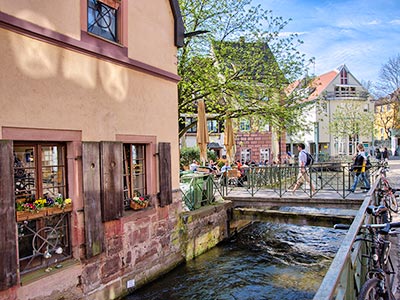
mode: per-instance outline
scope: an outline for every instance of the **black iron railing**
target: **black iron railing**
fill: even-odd
[[[189,210],[193,210],[205,205],[212,204],[218,194],[223,198],[238,191],[248,193],[250,197],[255,197],[259,191],[272,191],[278,197],[286,197],[294,188],[300,170],[298,166],[280,165],[271,165],[273,166],[253,167],[249,167],[242,173],[234,170],[218,175],[207,173],[189,173],[181,176],[181,187],[184,202]],[[316,163],[311,167],[307,171],[315,191],[313,193],[311,186],[306,182],[296,190],[302,192],[310,197],[314,197],[322,192],[336,193],[341,198],[346,199],[351,193],[349,190],[353,183],[354,175],[351,170],[351,164],[340,162],[331,162],[327,163]],[[380,167],[378,163],[374,163],[367,173],[370,181],[374,180],[374,175]]]

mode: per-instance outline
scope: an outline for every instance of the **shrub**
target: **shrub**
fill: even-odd
[[[185,166],[189,166],[192,162],[194,160],[200,162],[200,151],[198,147],[186,147],[180,149],[180,165],[181,169]],[[216,153],[213,151],[208,150],[207,152],[207,156],[208,160],[212,160],[216,161],[217,159]]]

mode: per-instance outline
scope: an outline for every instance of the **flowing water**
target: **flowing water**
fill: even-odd
[[[290,299],[301,300],[312,299],[318,288],[344,236],[345,233],[328,228],[283,224],[255,223],[241,231],[233,240],[219,245],[194,260],[181,265],[163,277],[155,281],[127,296],[124,300],[189,300],[232,300],[236,299],[245,300],[283,300]]]

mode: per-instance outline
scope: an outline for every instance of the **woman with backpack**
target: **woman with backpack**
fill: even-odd
[[[352,186],[349,190],[351,192],[355,192],[358,183],[360,179],[364,182],[364,192],[367,192],[370,188],[370,184],[366,174],[367,157],[365,151],[364,147],[362,144],[358,144],[357,147],[358,152],[353,158],[354,162],[352,168],[352,170],[354,174],[354,182]]]

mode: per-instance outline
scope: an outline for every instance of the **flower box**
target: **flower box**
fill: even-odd
[[[47,212],[46,210],[40,210],[38,211],[17,211],[17,222],[19,222],[36,219],[41,218],[46,216]]]
[[[148,206],[148,202],[147,201],[142,203],[142,204],[136,202],[132,200],[130,202],[130,207],[134,210],[140,210],[146,208]]]
[[[71,212],[72,210],[72,205],[70,204],[68,204],[64,206],[66,207],[61,208],[56,206],[52,207],[50,207],[46,208],[47,214],[47,215],[51,215],[64,213]]]

